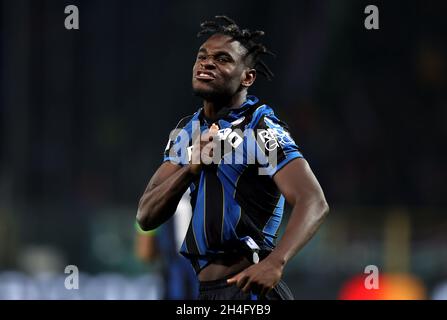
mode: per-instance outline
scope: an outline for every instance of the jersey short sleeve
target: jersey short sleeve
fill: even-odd
[[[188,164],[189,160],[188,149],[191,143],[190,124],[191,116],[182,119],[178,124],[175,129],[171,131],[168,142],[165,149],[163,158],[163,162],[168,161],[182,166]]]

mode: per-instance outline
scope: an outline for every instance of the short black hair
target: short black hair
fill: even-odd
[[[241,43],[241,45],[247,49],[246,57],[251,58],[250,66],[270,80],[275,76],[269,68],[261,58],[262,55],[270,55],[275,56],[272,52],[267,49],[264,44],[257,41],[257,39],[265,34],[264,31],[251,31],[248,29],[242,29],[230,18],[224,15],[217,15],[213,21],[205,21],[200,24],[201,30],[197,35],[198,38],[204,35],[208,35],[221,34],[230,36],[234,39]],[[220,24],[220,20],[225,24]]]

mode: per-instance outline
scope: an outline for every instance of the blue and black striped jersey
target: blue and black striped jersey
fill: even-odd
[[[250,236],[264,252],[271,251],[274,247],[284,208],[284,199],[272,178],[275,173],[292,160],[303,156],[291,136],[285,123],[279,120],[269,106],[260,103],[258,98],[249,95],[246,101],[239,109],[227,109],[216,122],[219,127],[218,136],[224,146],[218,163],[205,166],[200,175],[190,186],[193,215],[180,252],[190,260],[197,273],[219,255],[237,252],[242,249],[241,239]],[[203,115],[203,107],[195,113],[181,120],[171,135],[165,151],[164,161],[170,161],[180,165],[189,164],[188,149],[192,144],[194,126],[202,132],[208,130],[211,125]]]

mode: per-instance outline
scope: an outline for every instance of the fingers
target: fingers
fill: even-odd
[[[271,286],[262,285],[251,279],[251,277],[246,274],[241,272],[235,276],[227,280],[228,285],[229,284],[234,284],[238,286],[244,294],[245,293],[249,293],[251,292],[258,295],[263,298],[264,297],[274,288]]]
[[[251,283],[252,283],[249,276],[243,273],[240,273],[238,274],[232,278],[228,279],[227,282],[229,284],[235,284],[245,293],[249,292],[250,291]]]
[[[244,293],[251,293],[261,296],[259,297],[264,297],[270,292],[272,288],[268,286],[264,285],[261,284],[249,278],[247,278],[241,289]]]
[[[274,287],[265,287],[261,290],[260,294],[260,297],[264,298],[273,288]]]
[[[229,279],[227,279],[227,283],[230,284],[235,284],[240,288],[241,288],[245,285],[249,278],[249,277],[242,272],[238,274]]]
[[[214,151],[217,147],[217,143],[213,141],[218,132],[219,128],[216,124],[214,124],[210,127],[209,131],[202,135],[201,140],[200,146],[201,150],[201,159],[203,163],[203,164],[208,165],[214,162],[214,163],[218,161],[219,153],[216,154],[216,159],[214,159],[215,152]]]
[[[214,142],[214,138],[217,134],[219,129],[218,125],[213,124],[208,131],[198,136],[193,142],[192,151],[190,157],[190,163],[199,165],[203,164],[208,165],[214,162],[218,162],[220,153],[219,152],[215,153],[214,151],[218,146],[216,142]],[[216,154],[216,159],[213,158]]]
[[[245,281],[245,285],[238,287],[241,288],[242,292],[247,293],[249,293],[252,289],[252,283],[249,278]]]
[[[213,142],[218,132],[218,128],[217,125],[213,124],[209,130],[210,131],[208,131],[201,135],[200,140],[200,148],[202,149],[208,145],[212,142]]]
[[[250,283],[250,278],[246,275],[244,275],[240,277],[237,283],[237,286],[242,289],[246,287],[246,285]]]
[[[212,141],[213,137],[218,133],[219,127],[214,122],[209,129],[208,131],[203,134],[202,135],[202,141]]]
[[[214,123],[213,123],[210,128],[209,132],[213,135],[217,134],[217,133],[219,129],[218,125],[217,125]]]
[[[227,279],[227,283],[230,284],[237,284],[238,280],[239,282],[240,276],[241,278],[244,274],[243,271],[235,275],[231,278]]]
[[[227,279],[227,284],[233,284],[237,283],[237,278],[235,277],[237,276],[233,277],[229,279]]]
[[[213,151],[215,147],[215,143],[211,142],[209,142],[202,148],[201,155],[201,160],[203,164],[207,165],[212,164],[214,159],[213,158],[214,154]]]

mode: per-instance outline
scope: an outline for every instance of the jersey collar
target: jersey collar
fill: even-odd
[[[229,109],[231,108],[224,108],[219,112],[220,114],[218,118],[218,120],[222,120],[233,121],[237,119],[243,115],[250,107],[256,104],[259,100],[256,96],[252,95],[248,95],[246,101],[238,108]],[[199,110],[198,117],[200,121],[208,125],[211,125],[204,116],[204,109],[202,106]]]

